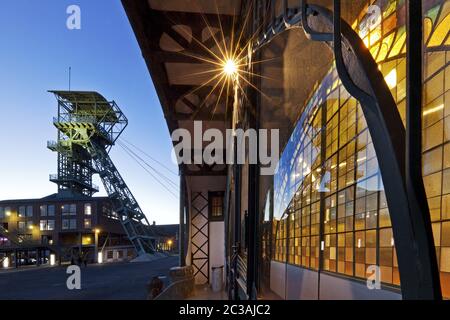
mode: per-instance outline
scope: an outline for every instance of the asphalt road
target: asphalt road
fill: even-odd
[[[71,275],[66,274],[67,267],[57,267],[27,270],[12,272],[0,273],[0,300],[20,300],[24,299],[43,300],[112,300],[129,300],[146,299],[147,293],[146,284],[155,276],[167,276],[164,280],[167,286],[169,268],[178,265],[178,257],[168,257],[151,262],[90,265],[81,268],[81,290],[69,290],[66,285],[67,278]]]

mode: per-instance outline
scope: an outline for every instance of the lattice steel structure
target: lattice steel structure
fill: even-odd
[[[192,233],[191,237],[192,249],[191,257],[197,284],[205,284],[209,282],[209,238],[208,201],[208,196],[200,192],[196,192],[193,197],[192,202],[193,213],[192,216]]]
[[[66,91],[49,91],[54,94],[58,102],[58,115],[53,122],[58,131],[58,140],[48,142],[49,149],[58,153],[58,175],[51,175],[50,180],[57,184],[59,191],[67,190],[72,192],[91,196],[99,189],[91,183],[93,174],[98,173],[111,200],[115,211],[119,216],[125,231],[128,237],[135,247],[138,254],[154,253],[154,241],[148,220],[109,156],[108,152],[128,124],[128,120],[115,102],[106,100],[103,96],[96,92]]]

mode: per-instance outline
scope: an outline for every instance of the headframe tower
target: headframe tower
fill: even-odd
[[[56,175],[51,175],[50,180],[58,185],[58,192],[68,192],[90,196],[99,190],[92,182],[92,174],[99,174],[108,195],[128,237],[135,247],[138,254],[154,253],[155,241],[147,219],[136,200],[109,156],[109,151],[128,124],[128,120],[115,102],[106,100],[102,95],[96,92],[78,91],[48,91],[55,95],[58,105],[58,116],[54,118],[53,122],[58,131],[57,141],[48,141],[48,148],[58,153],[58,171]]]

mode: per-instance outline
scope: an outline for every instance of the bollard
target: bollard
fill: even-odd
[[[164,284],[162,280],[157,276],[156,276],[152,278],[151,282],[149,282],[148,287],[148,299],[151,300],[155,299],[163,290]]]

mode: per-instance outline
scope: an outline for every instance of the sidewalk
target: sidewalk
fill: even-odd
[[[48,264],[44,264],[46,265],[39,265],[41,266],[33,265],[22,266],[18,268],[11,267],[6,269],[0,269],[0,275],[5,274],[21,272],[32,271],[46,269],[56,268],[60,267],[57,265],[51,266]]]
[[[62,265],[56,264],[52,266],[48,264],[44,264],[39,266],[35,265],[31,265],[21,266],[17,268],[13,267],[7,268],[8,269],[0,268],[0,275],[4,274],[20,272],[33,271],[47,269],[68,268],[66,267],[70,266],[70,262],[64,262],[60,264]],[[115,262],[98,263],[94,263],[88,264],[87,268],[102,267],[110,265],[120,264],[124,264],[131,263],[128,261],[113,261]],[[82,269],[86,268],[83,264],[81,267]]]

